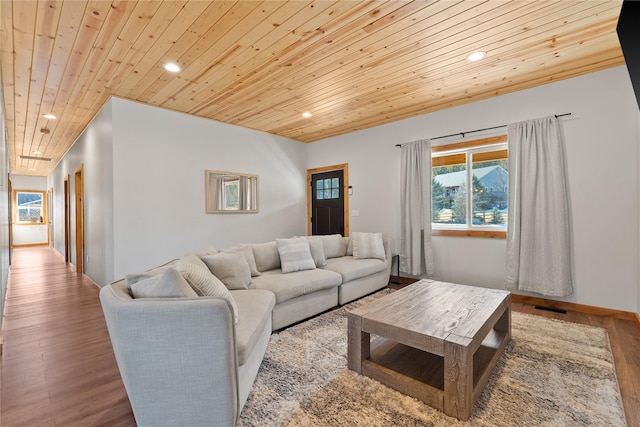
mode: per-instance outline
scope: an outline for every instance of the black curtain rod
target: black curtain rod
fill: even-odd
[[[499,125],[501,126],[497,126],[474,130],[462,132],[431,138],[430,139],[432,140],[445,138],[460,135],[463,137],[467,134],[472,133],[502,128],[508,126],[506,125]],[[573,113],[566,113],[562,114],[556,114],[555,117],[557,118],[570,115]],[[396,147],[401,147],[402,144],[396,144]]]

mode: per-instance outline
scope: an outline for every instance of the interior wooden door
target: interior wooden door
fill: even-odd
[[[70,208],[69,179],[69,175],[64,177],[63,188],[63,195],[64,199],[63,203],[64,215],[64,238],[65,260],[66,264],[70,262]]]
[[[11,265],[12,258],[13,242],[13,199],[12,194],[13,196],[12,182],[9,175],[8,177],[8,223],[9,231],[8,229],[9,245],[9,265]]]
[[[84,257],[84,253],[83,249],[84,243],[84,195],[83,172],[83,165],[74,171],[74,176],[75,212],[75,224],[76,234],[75,238],[76,258],[76,273],[83,273],[84,269],[84,265],[83,261]]]
[[[53,188],[50,188],[47,192],[47,208],[46,206],[47,211],[48,229],[48,237],[49,247],[53,249],[54,243],[54,234],[53,223]]]

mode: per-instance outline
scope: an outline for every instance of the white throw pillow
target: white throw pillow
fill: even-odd
[[[245,257],[243,254],[232,252],[224,252],[213,255],[204,256],[202,259],[213,275],[220,279],[229,290],[242,289],[247,289],[251,283],[251,273]]]
[[[282,273],[287,273],[305,270],[315,269],[316,265],[310,251],[309,241],[307,239],[299,237],[293,237],[295,238],[283,239],[276,239],[276,243],[280,259]]]
[[[197,297],[196,293],[187,282],[175,268],[169,268],[161,274],[137,281],[131,285],[131,291],[134,298],[168,298],[191,297]]]
[[[382,233],[375,233],[353,232],[351,237],[353,242],[353,255],[355,259],[361,259],[372,258],[379,259],[384,261],[386,259],[384,246],[383,242]]]
[[[181,260],[175,266],[198,296],[211,296],[224,298],[231,304],[232,311],[235,324],[238,322],[238,311],[237,306],[230,292],[222,282],[209,271],[205,264],[199,265],[185,260]]]

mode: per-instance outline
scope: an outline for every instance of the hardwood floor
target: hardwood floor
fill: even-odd
[[[132,411],[116,365],[98,296],[99,288],[91,281],[75,273],[58,254],[46,247],[31,247],[14,249],[5,306],[4,341],[1,368],[0,424],[4,427],[23,426],[136,426]]]
[[[135,426],[131,408],[115,362],[98,297],[98,287],[89,280],[78,275],[66,265],[58,254],[44,246],[14,249],[5,308],[3,353],[0,365],[0,425],[4,427],[27,426]],[[608,330],[629,426],[640,427],[640,330],[633,321],[573,312],[562,314],[538,310],[529,304],[513,303],[513,310],[574,322],[603,327]]]

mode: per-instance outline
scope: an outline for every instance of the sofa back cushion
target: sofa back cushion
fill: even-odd
[[[251,244],[256,264],[257,270],[262,272],[280,268],[280,260],[277,246],[275,241],[271,241],[271,242]]]
[[[325,235],[321,236],[323,244],[324,252],[327,259],[345,256],[347,248],[347,243],[340,234],[335,234],[331,235]]]

